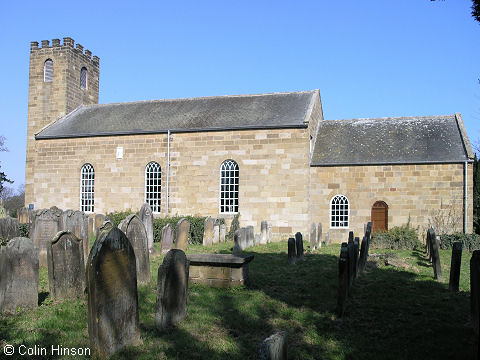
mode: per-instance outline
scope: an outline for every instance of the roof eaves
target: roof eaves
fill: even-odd
[[[420,165],[425,164],[455,164],[462,163],[462,164],[466,161],[470,163],[474,161],[471,159],[458,159],[460,160],[428,161],[410,161],[388,162],[375,162],[353,163],[331,163],[311,162],[310,165],[312,167],[325,167],[348,166],[359,166],[392,165],[412,165],[416,164]]]
[[[65,119],[69,117],[73,114],[80,110],[80,109],[84,107],[83,105],[79,105],[78,107],[73,110],[69,113],[61,117],[54,120],[42,128],[36,133],[35,132],[35,137],[36,139],[38,134],[39,134],[48,128],[52,126],[58,122]]]

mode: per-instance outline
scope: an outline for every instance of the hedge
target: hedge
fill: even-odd
[[[418,235],[417,231],[409,226],[409,224],[398,227],[394,227],[386,232],[382,232],[374,233],[371,241],[372,247],[378,248],[389,249],[415,249],[420,248],[421,244],[418,239]]]
[[[154,242],[161,242],[161,235],[163,226],[164,228],[169,222],[176,231],[176,226],[179,220],[183,218],[187,219],[190,223],[190,232],[188,240],[188,244],[202,244],[203,240],[204,224],[206,217],[180,216],[177,215],[172,217],[167,217],[154,219]],[[219,219],[221,224],[225,223],[224,219]]]
[[[480,249],[480,235],[476,234],[471,234],[456,233],[452,234],[444,234],[440,236],[441,241],[440,246],[441,249],[447,249],[447,250],[452,248],[454,242],[461,242],[463,245],[463,249],[471,251]]]

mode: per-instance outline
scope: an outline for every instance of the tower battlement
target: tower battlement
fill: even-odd
[[[75,40],[70,37],[64,37],[63,40],[63,45],[60,39],[52,39],[52,43],[48,40],[42,40],[40,45],[38,41],[32,41],[30,44],[30,51],[32,55],[32,53],[48,49],[56,49],[69,48],[79,54],[84,56],[85,58],[90,60],[94,63],[99,64],[100,60],[98,56],[94,55],[92,59],[92,52],[89,50],[84,48],[81,44],[77,43],[75,47]]]

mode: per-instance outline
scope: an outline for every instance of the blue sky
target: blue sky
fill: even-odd
[[[235,94],[247,94],[320,89],[325,119],[340,119],[366,117],[415,116],[461,113],[471,141],[480,142],[480,36],[480,25],[470,15],[471,0],[449,0],[433,2],[429,0],[386,0],[242,1],[141,1],[115,2],[103,1],[62,2],[6,1],[0,3],[0,62],[3,85],[0,89],[0,135],[5,136],[9,152],[0,153],[0,168],[15,182],[14,187],[24,183],[28,87],[29,42],[69,36],[100,57],[100,103]]]

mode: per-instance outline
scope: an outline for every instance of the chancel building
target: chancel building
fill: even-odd
[[[100,59],[68,37],[62,41],[31,42],[30,63],[25,205],[38,209],[54,206],[64,209],[82,210],[88,213],[103,213],[128,209],[137,210],[147,201],[157,216],[190,215],[221,217],[230,220],[239,212],[242,226],[251,225],[259,232],[261,220],[271,223],[273,239],[286,239],[299,230],[308,237],[312,223],[321,223],[324,234],[328,232],[332,241],[345,241],[348,231],[363,232],[364,224],[373,220],[374,229],[379,230],[409,223],[423,231],[428,225],[447,226],[450,231],[472,231],[472,150],[460,115],[342,120],[324,120],[319,90],[264,94],[223,96],[98,104]]]

